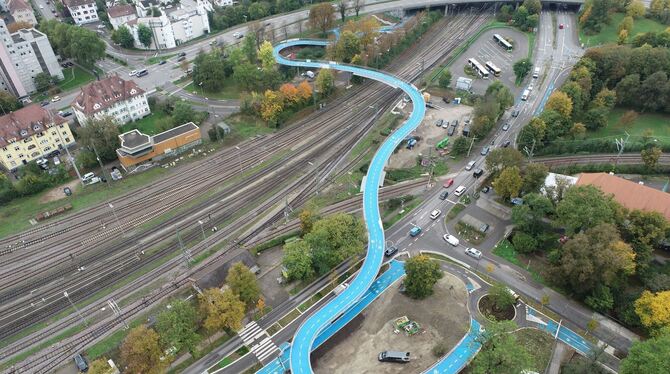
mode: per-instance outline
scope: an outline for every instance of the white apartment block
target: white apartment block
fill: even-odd
[[[64,4],[69,11],[76,25],[80,25],[99,21],[97,10],[97,6],[94,0],[63,0]]]
[[[144,0],[136,2],[137,8],[137,12],[140,17],[135,21],[128,22],[127,25],[133,32],[135,39],[135,43],[138,48],[145,48],[139,41],[137,32],[139,23],[147,26],[151,29],[153,37],[149,49],[169,49],[210,32],[209,22],[206,7],[208,4],[200,0],[181,0],[180,5],[175,6],[169,5],[163,7],[158,1]],[[160,16],[152,17],[152,8],[156,7],[161,12]]]
[[[222,7],[231,6],[235,4],[236,3],[232,0],[211,0],[212,4],[217,6]]]
[[[147,100],[145,91],[140,88],[134,81],[127,81],[121,78],[117,74],[99,81],[93,82],[82,88],[79,94],[71,104],[71,106],[77,119],[82,126],[86,126],[86,121],[91,118],[99,119],[106,116],[110,116],[120,125],[140,119],[150,114],[150,109]]]
[[[38,74],[44,72],[63,80],[63,73],[46,35],[34,29],[22,29],[12,34],[9,33],[4,21],[0,20],[0,89],[7,91],[18,97],[23,97],[36,91],[34,77]]]

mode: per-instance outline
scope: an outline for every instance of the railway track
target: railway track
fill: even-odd
[[[432,60],[437,61],[444,53],[444,51],[451,49],[457,42],[466,35],[462,33],[460,39],[457,34],[452,31],[451,42],[449,43],[438,43],[443,41],[441,40],[436,43],[431,44],[432,50],[433,55],[429,55],[421,54],[415,55],[412,62],[422,59],[422,58],[426,60],[426,66],[431,66],[430,62],[427,57],[432,58]],[[471,26],[476,25],[477,21],[481,24],[486,17],[476,16],[468,20],[468,21],[461,25],[460,29],[464,31],[469,28],[463,26]],[[310,188],[303,188],[299,193],[298,191],[297,197],[293,201],[297,204],[305,200],[305,198],[309,196],[310,192]],[[311,181],[318,179],[319,175],[315,179],[311,173],[307,173],[304,178],[298,180],[299,184],[303,186],[308,186],[313,183]],[[342,160],[341,159],[333,158],[324,164],[331,169],[325,172],[332,172],[337,165],[341,164]],[[378,100],[385,100],[389,102],[393,101],[393,98],[398,96],[398,94],[392,91],[378,98]],[[199,233],[199,230],[192,229],[188,232],[184,234],[184,240],[194,239]],[[267,225],[262,225],[260,230],[262,231],[271,225],[276,221],[276,217],[271,217],[271,219],[267,221]],[[401,71],[399,75],[406,74],[412,74],[419,75],[415,72],[416,68],[412,67],[410,72],[405,72]],[[146,263],[150,261],[139,261],[139,258],[137,262],[133,260],[132,264],[125,266],[133,267],[131,266],[141,262]],[[304,169],[304,164],[296,164],[295,169],[297,170]],[[277,202],[271,200],[264,206],[267,207],[271,206]],[[69,352],[76,346],[68,346],[67,349],[64,348],[65,351]],[[126,274],[129,272],[126,270],[134,270],[125,268],[123,272],[119,271],[119,275],[120,273]],[[92,291],[90,289],[85,289],[84,295]],[[250,238],[257,234],[253,232],[247,237]],[[227,251],[223,251],[221,255],[225,255]],[[242,238],[242,243],[247,238]],[[358,99],[365,99],[359,96]],[[434,44],[444,44],[440,46]],[[280,160],[280,164],[285,160]],[[253,212],[261,210],[259,208]],[[260,191],[265,192],[269,193],[269,191]],[[476,30],[476,27],[471,28]],[[346,151],[341,153],[346,154]],[[232,159],[236,158],[233,155]],[[288,170],[294,172],[295,170]],[[356,139],[356,136],[352,137]],[[318,174],[318,171],[314,172]],[[197,252],[197,249],[193,250]],[[119,264],[123,264],[120,261]],[[77,293],[73,294],[77,296]],[[319,151],[323,149],[320,148]],[[265,170],[262,171],[265,173]],[[197,246],[193,248],[197,248]]]
[[[628,154],[624,153],[617,157],[617,154],[593,154],[562,156],[548,156],[538,157],[534,159],[534,162],[542,163],[548,166],[584,165],[585,164],[625,164],[629,165],[634,164],[642,164],[644,163],[639,153],[633,154]],[[670,165],[670,155],[662,154],[658,161],[658,165]]]

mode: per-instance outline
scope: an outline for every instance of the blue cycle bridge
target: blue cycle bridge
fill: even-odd
[[[327,46],[329,42],[322,40],[293,39],[280,42],[274,47],[273,54],[279,64],[296,67],[319,69],[333,69],[350,72],[355,75],[384,83],[391,87],[400,89],[406,93],[412,102],[413,110],[408,119],[381,144],[370,163],[364,187],[363,202],[363,212],[368,234],[368,242],[367,255],[358,274],[345,290],[303,322],[293,337],[289,360],[291,372],[295,374],[312,372],[310,361],[310,354],[316,338],[321,332],[359,300],[373,283],[381,266],[385,247],[385,237],[379,210],[378,192],[384,167],[395,149],[405,137],[418,127],[425,115],[425,102],[422,94],[415,86],[387,73],[362,67],[338,63],[331,61],[291,60],[281,55],[280,51],[293,46]]]

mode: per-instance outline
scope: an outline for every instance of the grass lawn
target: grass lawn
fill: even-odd
[[[286,326],[301,315],[301,313],[297,310],[299,309],[293,309],[293,310],[277,322],[282,326]]]
[[[243,114],[235,114],[225,119],[225,121],[231,128],[230,138],[235,138],[238,140],[246,139],[261,134],[265,134],[273,132],[275,130],[257,118],[248,116]]]
[[[122,126],[121,127],[121,132],[125,132],[129,131],[133,129],[137,129],[143,133],[149,135],[154,135],[160,133],[159,126],[162,122],[169,120],[168,115],[166,113],[154,110],[150,115],[139,120],[138,121],[130,122]]]
[[[63,91],[68,91],[86,84],[94,80],[96,78],[92,74],[75,65],[75,66],[61,70],[63,71],[64,79],[58,83],[58,87]]]
[[[215,92],[203,90],[192,82],[183,88],[186,91],[193,94],[211,99],[216,99],[220,100],[227,99],[238,99],[240,95],[241,90],[239,86],[231,79],[233,78],[229,78],[224,82],[224,87],[221,91]]]
[[[653,136],[660,137],[667,137],[670,142],[670,115],[655,113],[640,113],[635,122],[630,127],[624,127],[618,124],[620,117],[628,110],[621,108],[615,108],[609,114],[607,126],[596,131],[592,132],[587,132],[586,135],[591,138],[595,138],[626,135],[623,133],[626,131],[632,136],[640,136],[644,134],[645,130],[649,129],[653,132]]]
[[[473,227],[463,222],[459,221],[455,226],[459,236],[467,241],[472,244],[477,245],[481,244],[486,238],[486,234],[479,231]]]
[[[455,218],[461,211],[465,209],[466,205],[459,203],[457,203],[447,214],[445,219],[445,223]]]
[[[545,370],[549,364],[552,352],[553,342],[551,335],[536,329],[529,328],[525,328],[514,332],[518,342],[533,356],[535,360],[533,368],[527,368],[540,373],[545,372]]]
[[[582,29],[579,33],[580,40],[586,47],[590,47],[610,43],[616,43],[618,38],[618,26],[624,17],[624,13],[614,13],[611,17],[610,23],[604,26],[599,33],[592,35],[586,35]],[[628,41],[632,40],[633,37],[639,33],[644,33],[652,31],[660,32],[666,29],[666,26],[654,20],[645,18],[635,19],[634,22],[632,31],[629,35]]]
[[[112,182],[110,187],[103,183],[87,187],[74,193],[72,196],[60,200],[47,203],[40,203],[40,198],[46,191],[38,195],[17,199],[0,208],[0,238],[19,231],[27,229],[30,226],[29,219],[33,218],[37,213],[59,207],[71,203],[74,208],[69,212],[73,212],[109,199],[112,197],[120,195],[140,186],[143,186],[164,174],[163,168],[154,168],[145,172],[125,178],[120,181]]]
[[[149,65],[157,64],[159,62],[165,60],[167,60],[177,55],[175,54],[168,54],[170,55],[165,55],[161,56],[151,57],[146,60],[146,64]]]

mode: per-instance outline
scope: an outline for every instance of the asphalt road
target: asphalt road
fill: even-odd
[[[56,8],[52,0],[32,0],[36,8],[35,10],[39,12],[46,21],[57,17],[54,14],[51,10]]]

